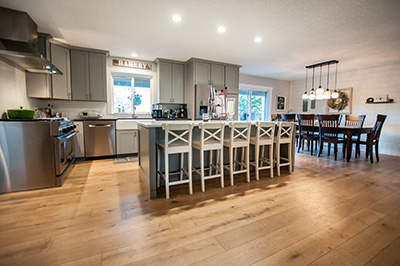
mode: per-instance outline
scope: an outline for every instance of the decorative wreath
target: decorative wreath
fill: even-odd
[[[331,108],[333,109],[337,109],[339,111],[343,109],[347,106],[348,102],[348,97],[346,93],[340,91],[339,93],[339,97],[336,99],[330,99],[327,101],[327,105]]]

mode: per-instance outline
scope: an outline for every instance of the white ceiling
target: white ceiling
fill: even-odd
[[[1,6],[28,12],[39,27],[39,31],[49,33],[73,45],[109,50],[112,56],[129,57],[131,53],[138,53],[138,59],[153,61],[157,57],[173,59],[185,61],[191,57],[201,58],[242,65],[241,73],[287,80],[301,79],[306,75],[304,66],[334,59],[339,61],[339,72],[343,71],[400,63],[400,0],[339,0],[331,1],[309,0],[166,0],[31,0],[0,0]],[[182,20],[179,24],[172,22],[171,17],[176,13],[182,15]],[[215,31],[220,24],[226,26],[226,32],[222,34]],[[262,43],[254,43],[253,39],[257,36],[263,37]]]

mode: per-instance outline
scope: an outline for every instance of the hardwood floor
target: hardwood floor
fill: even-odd
[[[150,201],[139,178],[137,163],[114,164],[112,159],[76,163],[63,187],[4,194],[0,195],[0,265],[244,265],[400,265],[400,157],[382,155],[379,163],[370,164],[364,157],[347,162],[341,158],[336,161],[325,155],[317,159],[304,152],[296,155],[295,171],[289,175],[287,170],[282,171],[281,177],[269,178],[269,170],[264,171],[257,182],[253,171],[251,183],[246,183],[244,175],[235,178],[236,185],[231,188],[226,175],[225,189],[220,188],[217,180],[206,180],[206,192],[202,194],[199,181],[194,181],[194,194],[190,196],[186,185],[171,187],[171,199],[159,198]],[[165,195],[161,187],[160,197]]]

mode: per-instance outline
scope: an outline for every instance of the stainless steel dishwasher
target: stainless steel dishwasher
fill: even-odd
[[[89,157],[110,156],[116,155],[115,127],[115,120],[101,120],[97,121],[84,121],[84,129],[85,151],[85,157]]]

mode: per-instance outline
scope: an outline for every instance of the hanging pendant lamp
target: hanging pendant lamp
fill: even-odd
[[[333,93],[332,94],[332,99],[336,99],[339,98],[339,93],[336,88],[337,82],[337,62],[336,64],[335,79],[335,89]]]
[[[313,72],[312,83],[312,88],[310,92],[309,99],[311,100],[315,100],[316,98],[314,87],[314,80],[315,72],[315,68],[313,68]]]
[[[325,91],[324,94],[323,98],[328,100],[329,99],[332,97],[331,94],[330,90],[329,89],[329,81],[330,75],[329,77],[330,73],[330,63],[328,63],[328,67],[327,80],[327,86]]]
[[[306,67],[306,76],[305,87],[305,91],[303,95],[302,94],[302,99],[304,100],[308,100],[309,98],[309,96],[307,92],[307,88],[308,74],[308,70]]]
[[[322,98],[323,100],[324,90],[321,85],[322,77],[322,65],[320,65],[320,76],[319,74],[320,79],[319,86],[317,90],[316,91],[316,99],[318,100],[322,100]]]

